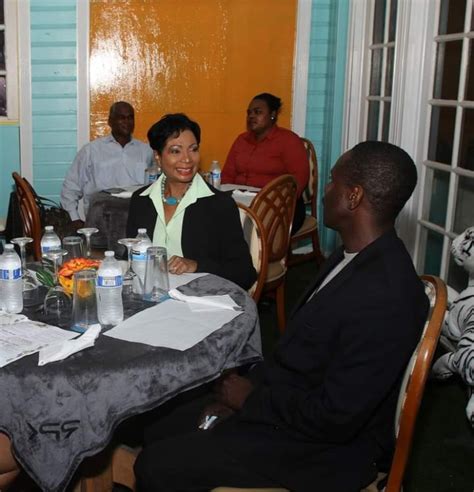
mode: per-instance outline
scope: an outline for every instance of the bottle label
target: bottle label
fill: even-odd
[[[146,252],[132,251],[132,261],[145,261],[147,258]]]
[[[0,279],[5,280],[13,280],[20,279],[22,276],[21,268],[16,268],[18,269],[1,269],[0,272]]]
[[[120,275],[116,276],[98,276],[97,279],[97,285],[100,287],[118,287],[122,285],[122,277],[123,276]]]

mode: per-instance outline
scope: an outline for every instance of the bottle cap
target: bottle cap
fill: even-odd
[[[147,232],[147,229],[145,228],[139,228],[138,231],[139,234],[142,234]]]
[[[45,226],[45,231],[50,231],[54,230],[54,227],[50,225],[46,225],[48,226]]]
[[[105,251],[104,256],[107,257],[113,257],[115,255],[114,251]]]
[[[9,243],[4,245],[4,250],[6,251],[10,251],[14,250],[14,248],[13,244]]]

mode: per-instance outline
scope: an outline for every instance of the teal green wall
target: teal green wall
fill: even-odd
[[[336,242],[336,236],[334,232],[324,227],[322,223],[322,205],[321,201],[331,168],[341,153],[346,58],[349,0],[313,0],[312,8],[311,35],[305,136],[314,143],[318,155],[319,171],[319,205],[318,210],[320,226],[320,237],[323,250],[327,253],[334,249]]]
[[[75,156],[77,149],[77,83],[76,0],[30,0],[31,29],[32,115],[33,139],[32,146],[34,187],[39,194],[58,201],[63,179]]]
[[[19,137],[19,127],[17,124],[13,125],[0,125],[0,217],[6,218],[8,207],[9,196],[13,188],[13,180],[11,176],[13,171],[20,172]]]

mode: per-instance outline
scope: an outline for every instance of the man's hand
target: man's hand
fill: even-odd
[[[170,259],[168,263],[168,268],[170,273],[177,274],[179,275],[185,273],[192,273],[196,272],[197,268],[197,262],[193,260],[174,255]]]
[[[217,400],[220,403],[235,410],[239,410],[242,408],[245,401],[253,389],[253,384],[246,378],[242,377],[235,373],[231,373],[217,382],[215,389]]]
[[[78,219],[71,222],[72,226],[76,232],[79,229],[83,228],[85,224],[83,220]]]

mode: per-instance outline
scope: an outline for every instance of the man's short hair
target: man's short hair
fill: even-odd
[[[347,157],[344,161],[344,174],[349,185],[361,185],[363,190],[377,217],[382,221],[393,221],[399,213],[412,194],[417,182],[417,170],[414,162],[407,152],[395,145],[389,143],[376,141],[367,141],[358,144],[347,153]]]
[[[118,101],[114,103],[113,103],[110,108],[109,111],[109,118],[113,116],[115,113],[118,107],[123,105],[129,107],[133,112],[134,110],[133,106],[129,103],[125,101]]]

